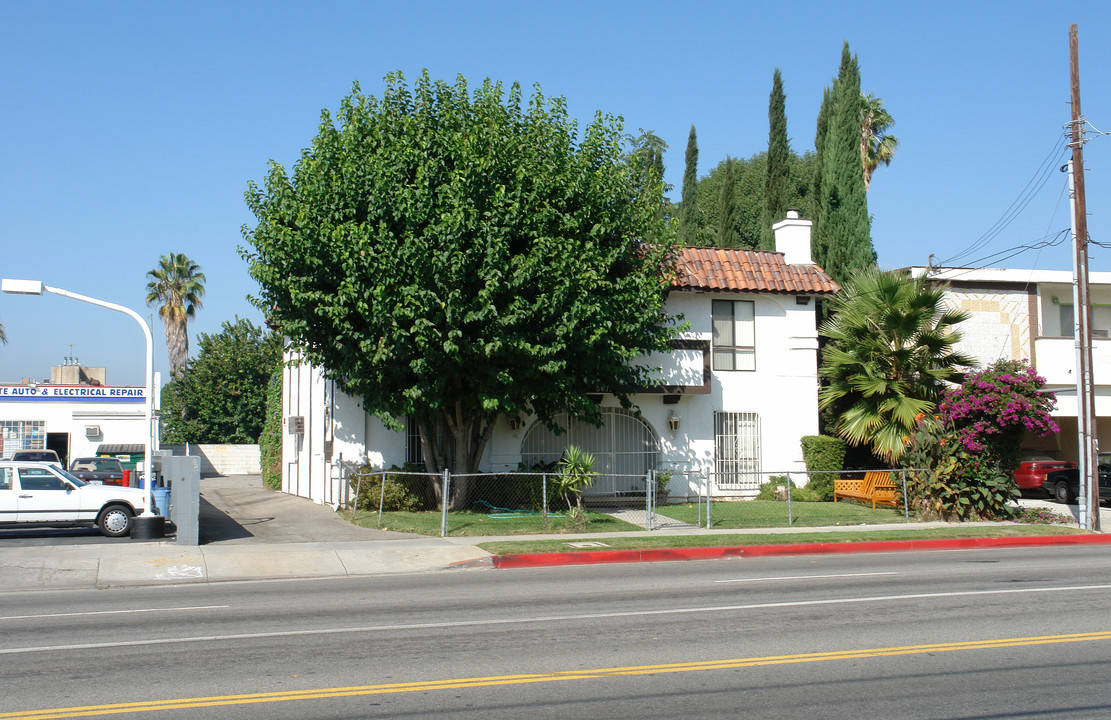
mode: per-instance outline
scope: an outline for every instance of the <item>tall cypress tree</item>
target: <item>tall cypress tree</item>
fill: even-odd
[[[686,162],[682,188],[682,196],[679,221],[678,239],[681,244],[689,246],[697,244],[698,227],[697,210],[697,173],[698,151],[695,127],[692,123],[689,135],[685,158]]]
[[[846,40],[843,49],[841,67],[831,94],[827,130],[821,158],[820,221],[819,225],[820,241],[826,249],[824,269],[838,282],[844,284],[854,271],[875,264],[875,255],[870,236],[870,225],[860,152],[861,110],[860,76],[857,58],[851,54]]]
[[[813,180],[810,192],[817,211],[812,219],[813,223],[811,240],[812,248],[812,257],[815,263],[824,269],[827,265],[828,257],[828,249],[824,242],[821,230],[822,214],[821,210],[822,202],[822,185],[821,181],[825,143],[828,132],[831,97],[831,87],[826,87],[823,91],[823,97],[818,116],[815,138],[815,154]]]
[[[768,250],[775,250],[775,240],[771,225],[785,218],[790,191],[790,152],[785,111],[785,98],[780,70],[776,67],[773,77],[773,87],[770,94],[768,114],[769,120],[769,138],[765,173],[763,214],[759,249]]]
[[[719,203],[719,221],[717,246],[725,248],[735,247],[739,244],[735,224],[736,207],[735,196],[734,164],[733,159],[727,156]]]

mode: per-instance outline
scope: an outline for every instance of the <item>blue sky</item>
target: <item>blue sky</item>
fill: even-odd
[[[335,109],[357,79],[366,93],[379,94],[385,73],[400,69],[411,79],[427,67],[434,78],[539,83],[547,95],[564,95],[573,114],[586,120],[598,109],[624,116],[627,130],[650,129],[670,144],[666,178],[679,196],[688,128],[698,128],[701,175],[728,155],[746,157],[766,148],[768,96],[775,67],[783,73],[791,147],[799,153],[811,149],[822,90],[836,73],[844,39],[859,58],[863,89],[880,95],[893,116],[901,147],[891,167],[877,171],[869,197],[873,239],[882,266],[925,264],[931,252],[941,261],[973,247],[1022,197],[1025,209],[958,265],[1038,241],[1070,226],[1061,134],[1069,116],[1068,26],[1078,23],[1083,114],[1098,129],[1111,132],[1111,12],[1103,2],[1086,2],[1053,8],[1047,2],[893,4],[878,10],[875,3],[439,2],[280,2],[100,3],[6,1],[0,9],[0,276],[30,279],[130,307],[145,315],[145,274],[166,253],[183,252],[200,264],[208,279],[205,305],[190,328],[192,350],[199,332],[215,333],[237,315],[261,324],[261,316],[245,299],[255,289],[238,254],[242,226],[254,222],[242,199],[249,180],[261,181],[271,158],[290,168],[315,134],[322,108]],[[45,377],[72,352],[87,366],[106,366],[109,384],[143,384],[143,336],[133,319],[64,298],[2,296],[0,312],[10,342],[0,348],[0,383]],[[1090,236],[1110,243],[1107,199],[1111,184],[1111,137],[1095,137],[1085,148]],[[1066,243],[1006,260],[1011,267],[1069,269],[1071,251]],[[162,324],[154,317],[156,369],[168,375]],[[1111,270],[1111,250],[1092,247],[1092,270]]]

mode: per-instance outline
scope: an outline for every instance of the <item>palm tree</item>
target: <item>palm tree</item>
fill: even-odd
[[[6,335],[4,324],[0,321],[0,344],[7,344],[7,340]]]
[[[888,167],[898,147],[898,139],[887,133],[895,124],[893,119],[883,106],[882,99],[869,93],[862,98],[861,137],[861,153],[866,191],[868,190],[873,173],[881,163]]]
[[[188,320],[194,317],[196,309],[202,307],[201,299],[204,294],[205,275],[200,272],[200,266],[180,252],[162,256],[157,267],[147,272],[148,281],[146,301],[149,307],[157,307],[165,328],[166,341],[172,376],[176,377],[185,369],[188,359],[188,337],[187,326]]]
[[[835,412],[834,432],[853,445],[870,444],[875,456],[892,463],[903,454],[906,441],[921,414],[934,411],[944,383],[955,378],[963,367],[973,366],[975,360],[954,350],[961,337],[955,326],[969,317],[966,312],[947,309],[943,303],[945,286],[928,284],[925,277],[912,278],[898,272],[885,272],[873,267],[857,272],[831,303],[832,317],[823,324],[819,333],[828,339],[819,375],[825,382],[819,392],[819,407]]]

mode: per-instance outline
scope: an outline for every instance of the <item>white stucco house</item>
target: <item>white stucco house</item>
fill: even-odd
[[[1057,407],[1053,414],[1061,433],[1044,438],[1028,435],[1024,441],[1024,450],[1052,456],[1056,459],[1077,461],[1079,453],[1077,421],[1075,324],[1072,271],[999,268],[972,269],[911,267],[906,270],[917,277],[927,273],[931,279],[949,284],[945,299],[947,306],[970,313],[970,319],[961,324],[962,339],[957,349],[975,358],[980,368],[1000,359],[1029,361],[1057,396]],[[1096,399],[1097,437],[1105,440],[1101,447],[1111,447],[1111,272],[1093,272],[1089,274],[1092,307],[1093,347],[1092,359]]]
[[[532,418],[500,418],[480,464],[481,471],[497,472],[557,459],[567,444],[575,444],[596,455],[595,469],[604,475],[590,492],[620,496],[643,486],[643,478],[649,469],[672,472],[671,496],[697,495],[696,476],[712,477],[715,495],[741,497],[753,494],[768,473],[804,470],[800,438],[818,433],[816,299],[829,297],[840,288],[810,259],[810,223],[793,211],[775,227],[777,251],[684,248],[678,261],[678,277],[665,306],[668,313],[682,316],[690,325],[668,356],[652,358],[660,369],[662,384],[631,398],[640,413],[624,410],[611,395],[597,396],[605,418],[602,428],[573,423],[558,437]],[[420,459],[419,437],[413,428],[405,432],[392,431],[324,377],[323,369],[303,364],[286,367],[283,380],[283,414],[285,421],[282,476],[283,491],[333,505],[341,501],[341,469],[366,464],[382,469]]]

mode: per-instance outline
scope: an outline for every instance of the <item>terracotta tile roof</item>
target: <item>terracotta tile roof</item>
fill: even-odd
[[[788,265],[780,252],[702,247],[686,247],[681,250],[677,263],[677,278],[673,286],[675,290],[741,292],[768,292],[798,294],[834,294],[840,289],[839,285],[817,265]]]

